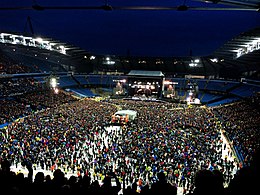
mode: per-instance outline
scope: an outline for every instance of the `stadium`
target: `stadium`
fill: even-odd
[[[184,195],[209,194],[250,194],[252,190],[258,189],[256,177],[259,176],[259,162],[257,156],[260,145],[259,129],[260,125],[259,109],[260,97],[260,28],[256,27],[235,37],[208,56],[161,57],[101,55],[87,51],[77,46],[48,37],[40,37],[29,34],[16,32],[0,32],[0,134],[1,186],[10,193],[33,192],[39,188],[48,193],[68,193],[149,194],[159,193]]]

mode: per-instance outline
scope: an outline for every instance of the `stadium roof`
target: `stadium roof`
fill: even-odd
[[[91,54],[83,49],[79,47],[47,37],[21,33],[13,32],[0,32],[0,51],[8,56],[17,55],[15,56],[22,55],[23,57],[18,59],[14,58],[16,61],[19,60],[26,65],[29,59],[32,64],[32,58],[37,60],[44,61],[48,64],[52,64],[53,71],[57,71],[54,66],[61,66],[68,71],[88,72],[88,73],[93,71],[93,67],[91,64]],[[26,61],[24,57],[26,57]]]
[[[128,76],[142,76],[157,77],[162,77],[165,75],[160,71],[151,71],[135,70],[131,70],[128,74]]]
[[[213,55],[220,56],[227,58],[233,59],[237,59],[248,56],[247,59],[249,59],[253,57],[257,57],[259,53],[260,47],[260,27],[256,28],[246,32],[244,32],[237,36],[232,39],[222,46],[222,47],[215,51]]]
[[[260,1],[258,0],[200,0],[200,1],[216,3],[217,4],[223,4],[231,6],[235,6],[242,8],[255,8],[259,10],[260,6]]]
[[[48,51],[46,50],[54,51],[61,54],[67,55],[73,58],[77,58],[87,56],[91,55],[87,51],[82,49],[79,47],[72,45],[68,43],[62,42],[58,40],[55,40],[49,37],[39,36],[37,35],[25,34],[14,32],[0,32],[0,43],[4,43],[11,44],[19,46],[27,46],[32,48],[45,49],[47,53]]]
[[[220,62],[219,65],[227,68],[229,67],[236,68],[237,71],[259,71],[260,69],[260,27],[258,27],[251,30],[242,33],[231,40],[229,41],[220,48],[216,50],[213,54],[213,56],[218,57],[224,59],[224,61]]]

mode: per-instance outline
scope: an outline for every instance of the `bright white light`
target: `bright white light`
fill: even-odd
[[[255,39],[248,42],[242,45],[239,46],[241,47],[235,50],[232,51],[236,52],[235,57],[235,58],[239,58],[241,56],[252,52],[256,50],[259,50],[260,48],[260,38],[256,37],[258,38],[255,38]]]
[[[169,84],[173,84],[173,82],[166,80],[164,82],[165,85]]]
[[[43,39],[39,37],[34,40],[37,41],[41,43],[42,41],[43,43]]]
[[[6,43],[18,44],[27,46],[38,47],[42,49],[53,50],[53,46],[57,44],[52,42],[42,39],[44,38],[39,37],[35,38],[31,37],[25,37],[21,35],[16,35],[4,33],[0,33],[0,42],[2,43]],[[69,49],[64,47],[66,46],[61,45],[60,48],[54,49],[58,52],[64,54],[66,54],[66,50]],[[37,42],[40,44],[35,44],[35,42]],[[9,40],[10,38],[11,40],[11,41]]]
[[[108,61],[107,63],[108,65],[112,65],[115,64],[115,61]]]
[[[56,88],[57,84],[57,82],[56,78],[51,78],[50,83],[50,84],[52,88]]]
[[[194,61],[195,63],[199,63],[201,61],[199,59],[195,59]]]
[[[194,67],[198,65],[195,63],[189,63],[190,68],[191,67]]]
[[[218,61],[218,59],[216,58],[214,58],[209,60],[211,60],[211,62],[217,63]]]
[[[200,104],[200,99],[196,98],[195,97],[194,103],[196,104]]]
[[[54,88],[54,93],[57,94],[59,93],[59,89],[58,88]]]
[[[95,58],[95,56],[90,56],[90,60],[94,60]]]

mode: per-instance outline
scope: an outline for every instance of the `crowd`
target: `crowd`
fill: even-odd
[[[73,97],[64,93],[60,93],[56,94],[51,90],[40,90],[42,91],[33,92],[21,95],[6,99],[1,99],[0,102],[0,124],[11,123],[9,122],[15,121],[15,120],[29,115],[34,112],[36,112],[40,110],[49,108],[56,107],[61,104],[78,100]]]
[[[260,98],[259,100],[260,95],[256,93],[256,95],[252,97],[236,103],[221,107],[216,108],[214,109],[221,117],[223,121],[223,129],[225,132],[226,136],[230,139],[231,143],[237,151],[241,158],[242,163],[246,166],[250,165],[251,160],[252,162],[252,157],[256,151],[260,148],[260,130],[259,132],[260,124],[260,112],[259,108]]]
[[[3,78],[1,79],[0,88],[0,97],[11,97],[19,95],[24,94],[31,92],[37,91],[43,88],[43,85],[33,78]]]
[[[0,51],[0,75],[3,74],[16,74],[20,73],[33,72],[31,67],[25,65],[20,62],[17,62],[4,54]]]
[[[119,145],[123,150],[123,154],[128,157],[126,173],[127,178],[135,177],[140,178],[144,184],[151,183],[156,180],[156,172],[164,172],[168,181],[175,184],[180,187],[183,187],[184,191],[193,191],[194,187],[194,177],[197,170],[204,169],[217,170],[224,174],[227,183],[232,177],[232,172],[235,167],[238,167],[237,162],[230,161],[222,158],[222,141],[220,132],[221,124],[211,111],[206,108],[180,106],[175,104],[149,102],[141,101],[131,101],[125,102],[121,100],[113,100],[112,102],[122,107],[122,109],[132,109],[138,111],[138,120],[134,123],[123,128],[123,133],[121,137],[124,141]]]
[[[31,105],[24,101],[21,101],[21,98],[25,98],[30,97],[32,92],[40,91],[44,90],[44,85],[36,81],[35,79],[31,78],[0,78],[0,125],[13,121],[20,117],[26,116],[26,115],[30,114],[33,108],[33,104],[30,108]],[[33,101],[36,102],[38,101]]]
[[[54,96],[44,91],[29,94],[19,100],[26,105],[42,106],[37,112],[33,112],[2,129],[0,134],[1,182],[11,182],[3,186],[14,191],[19,192],[41,186],[48,192],[64,192],[86,190],[93,190],[102,194],[102,186],[105,187],[104,183],[114,181],[115,186],[108,185],[112,194],[117,194],[121,190],[125,194],[158,192],[164,190],[176,195],[178,186],[182,188],[184,194],[201,194],[203,190],[208,191],[214,189],[216,194],[223,193],[233,193],[236,185],[235,179],[241,176],[236,174],[241,172],[253,161],[252,157],[259,147],[259,137],[257,129],[259,125],[259,114],[250,115],[249,107],[245,107],[245,103],[238,103],[230,107],[222,107],[214,109],[163,102],[154,102],[106,99],[97,101],[93,99],[76,100],[64,93]],[[242,167],[235,157],[234,161],[222,157],[223,141],[220,134],[222,129],[235,146],[240,146],[246,153],[245,157],[246,167]],[[124,126],[110,127],[111,116],[120,108],[135,110],[138,114],[135,121]],[[38,172],[33,182],[30,174],[26,179],[22,173],[16,175],[9,170],[4,170],[8,163],[17,167],[21,164],[29,169],[30,173],[34,171],[39,167],[43,170],[49,170],[53,172],[53,177]],[[214,114],[215,110],[222,114],[222,119],[217,118]],[[73,173],[78,176],[65,177],[66,173]],[[243,118],[238,118],[242,112],[249,114]],[[247,132],[247,128],[251,132],[251,138]],[[21,180],[28,183],[22,185]],[[231,188],[223,188],[230,184]],[[38,180],[41,180],[41,184],[37,184]],[[102,180],[102,185],[98,182]]]

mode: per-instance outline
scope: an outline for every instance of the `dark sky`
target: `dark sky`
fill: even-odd
[[[225,43],[241,33],[252,29],[260,25],[260,13],[251,11],[195,11],[191,10],[185,11],[166,10],[160,11],[112,10],[114,11],[94,10],[46,10],[42,11],[30,10],[0,10],[0,31],[30,32],[26,23],[27,17],[30,16],[34,32],[37,35],[48,37],[80,47],[92,53],[96,54],[125,55],[129,54],[133,56],[189,56],[192,49],[192,55],[197,56],[209,55]],[[100,6],[105,4],[106,0],[39,0],[35,1],[31,0],[0,0],[0,7],[30,6],[36,3],[43,6]],[[178,0],[110,0],[106,2],[112,6],[150,5],[171,6],[183,5],[184,1]],[[195,0],[186,0],[185,4],[188,6],[195,6],[204,7],[217,5],[203,3]]]

